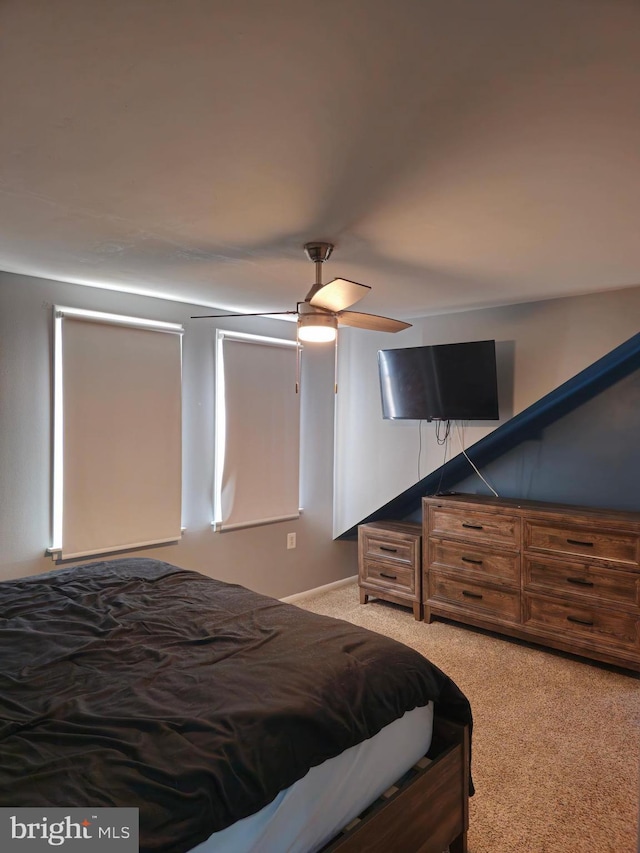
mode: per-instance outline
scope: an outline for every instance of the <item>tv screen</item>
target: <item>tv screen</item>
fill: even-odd
[[[382,350],[378,351],[378,360],[383,417],[387,419],[447,420],[499,420],[495,347],[495,340],[483,341]]]

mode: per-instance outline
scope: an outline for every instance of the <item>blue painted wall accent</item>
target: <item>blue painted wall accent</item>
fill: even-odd
[[[486,466],[482,473],[501,496],[640,511],[640,371],[636,371],[544,429],[537,438],[527,440]],[[490,494],[489,490],[475,473],[454,485],[455,490],[467,493]]]
[[[640,511],[640,337],[639,333],[467,449],[468,455],[501,496]],[[361,523],[383,518],[412,518],[419,521],[422,496],[448,490],[479,494],[490,494],[489,490],[475,473],[463,455],[459,454],[444,465],[366,518]],[[357,531],[357,524],[339,538],[353,538]]]

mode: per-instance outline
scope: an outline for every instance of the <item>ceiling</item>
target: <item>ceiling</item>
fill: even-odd
[[[153,294],[234,310],[255,311],[292,308],[313,282],[314,272],[301,247],[308,240],[328,240],[337,244],[324,279],[341,276],[373,286],[359,310],[403,317],[640,285],[640,3],[632,0],[129,0],[4,0],[0,7],[0,270]]]

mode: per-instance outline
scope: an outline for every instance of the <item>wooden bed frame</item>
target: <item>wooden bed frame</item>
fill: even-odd
[[[468,727],[435,713],[430,749],[373,803],[324,846],[323,853],[441,853],[448,848],[449,853],[467,853],[470,740]],[[164,578],[165,568],[146,565],[140,577]],[[121,573],[112,569],[115,579],[130,581],[138,576],[128,565]],[[457,700],[463,720],[471,718],[464,715],[466,704],[448,680],[445,685]],[[93,571],[101,576],[105,566],[98,563],[93,564]],[[49,596],[49,603],[55,602],[60,593],[56,587]],[[22,666],[23,659],[17,655],[12,662]],[[165,843],[166,849],[174,847],[177,839]],[[178,575],[180,570],[168,572],[167,577]],[[14,755],[20,760],[23,753],[18,749]],[[158,773],[165,772],[160,763]],[[113,708],[107,703],[107,712]],[[72,787],[69,796],[74,796]]]
[[[467,853],[469,777],[469,728],[441,718],[435,718],[432,744],[425,760],[420,761],[410,779],[401,780],[387,792],[327,846],[323,848],[322,853],[388,853],[389,849],[397,853],[442,853],[448,849],[450,853]]]

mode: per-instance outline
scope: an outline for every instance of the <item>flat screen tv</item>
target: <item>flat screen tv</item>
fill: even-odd
[[[378,351],[378,361],[383,415],[385,419],[447,420],[499,420],[495,344],[494,340],[459,343],[384,350]]]

